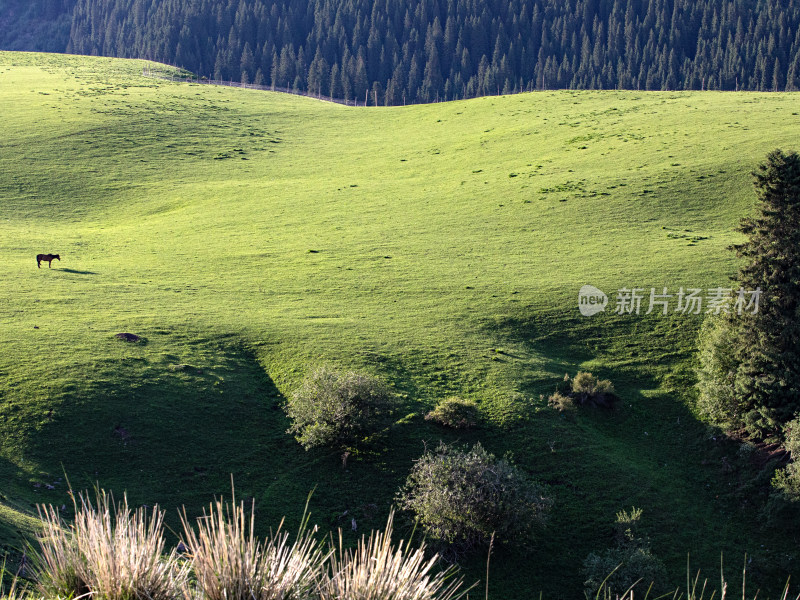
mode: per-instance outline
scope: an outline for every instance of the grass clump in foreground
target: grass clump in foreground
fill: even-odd
[[[144,507],[131,512],[126,499],[116,505],[111,495],[99,490],[95,506],[82,493],[75,505],[75,522],[66,525],[52,506],[39,508],[44,532],[39,536],[40,550],[34,554],[36,585],[43,597],[78,598],[84,596],[113,600],[456,600],[469,592],[452,567],[437,571],[438,554],[427,558],[424,543],[416,549],[391,542],[394,515],[390,514],[385,530],[362,536],[355,550],[345,550],[340,530],[338,549],[331,540],[329,549],[315,537],[316,527],[309,529],[306,517],[292,543],[280,527],[264,541],[257,539],[253,512],[248,518],[243,505],[216,500],[193,527],[186,513],[182,513],[184,557],[175,548],[164,554],[163,512],[155,508],[148,517]],[[22,600],[14,583],[1,600]]]
[[[585,592],[587,600],[591,598],[595,600],[633,600],[637,599],[650,600],[713,600],[717,598],[724,600],[728,597],[729,580],[726,580],[722,564],[720,566],[720,589],[714,589],[709,586],[709,580],[705,579],[701,582],[699,570],[692,579],[688,557],[687,556],[686,577],[686,588],[684,593],[679,589],[659,595],[654,594],[652,583],[648,585],[643,577],[636,580],[622,593],[614,592],[612,581],[618,570],[622,569],[626,565],[620,562],[602,582],[597,592],[592,595]],[[761,590],[757,590],[752,596],[747,593],[747,570],[746,565],[742,572],[742,591],[741,600],[758,600]],[[790,582],[786,581],[778,600],[800,600],[800,594],[790,597]],[[641,588],[645,590],[643,596],[640,592]]]
[[[253,509],[248,522],[243,505],[226,505],[218,499],[197,522],[197,532],[192,527],[184,511],[182,515],[185,544],[188,549],[198,597],[208,600],[287,600],[311,598],[319,585],[324,563],[330,557],[313,536],[317,529],[307,530],[305,520],[295,540],[290,545],[288,532],[281,532],[281,526],[263,542],[257,539],[254,532],[255,523]]]
[[[393,517],[392,513],[383,532],[374,530],[367,539],[363,536],[354,550],[345,550],[340,530],[338,552],[331,555],[330,575],[323,579],[319,596],[321,600],[429,600],[453,600],[463,597],[471,588],[462,590],[462,579],[454,577],[456,568],[451,567],[443,571],[435,571],[435,566],[439,559],[438,553],[426,559],[424,545],[412,550],[409,543],[403,551],[402,541],[395,547],[392,543]]]
[[[95,506],[86,495],[80,494],[75,502],[75,520],[71,525],[65,525],[56,509],[51,505],[39,508],[43,528],[39,540],[41,550],[35,554],[35,576],[40,592],[47,597],[76,598],[87,594],[108,600],[177,600],[184,595],[188,580],[189,565],[181,561],[176,549],[164,554],[163,511],[154,508],[149,515],[144,507],[132,511],[125,496],[120,504],[115,503],[112,495],[98,490]]]
[[[27,597],[27,589],[23,586],[19,586],[19,579],[15,576],[11,576],[6,569],[6,564],[4,561],[0,566],[0,600],[22,600]],[[5,582],[7,573],[11,581],[7,586]]]

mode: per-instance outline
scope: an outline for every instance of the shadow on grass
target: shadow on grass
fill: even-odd
[[[670,316],[664,317],[604,314],[591,318],[568,316],[561,313],[539,313],[511,315],[487,328],[493,336],[518,344],[544,359],[544,370],[554,373],[574,375],[584,362],[597,362],[602,372],[594,374],[604,377],[610,377],[616,386],[631,385],[640,389],[653,389],[659,386],[663,378],[690,359],[696,348],[696,336],[700,321],[688,316]],[[542,381],[524,380],[521,387],[535,388]]]
[[[289,423],[281,408],[281,394],[250,351],[227,340],[180,340],[178,335],[152,333],[147,346],[122,346],[118,354],[96,358],[90,370],[86,365],[75,365],[75,380],[85,379],[84,383],[51,394],[52,416],[41,423],[36,436],[29,440],[26,458],[38,464],[47,483],[66,471],[76,491],[90,489],[96,485],[120,495],[126,490],[132,504],[158,505],[167,510],[168,524],[177,529],[177,509],[185,505],[190,516],[200,512],[216,495],[230,497],[232,475],[235,482],[237,499],[246,500],[256,497],[278,479],[289,476],[310,459],[286,431]],[[291,492],[272,494],[259,522],[265,530],[275,526],[285,514],[289,524],[299,520],[308,492],[314,485],[314,478],[308,478],[294,496]],[[66,491],[58,487],[38,492],[42,502],[71,505]]]
[[[543,361],[536,372],[525,362],[518,367],[519,388],[527,394],[552,392],[563,375],[585,370],[612,381],[621,400],[613,411],[582,406],[570,414],[561,414],[540,404],[522,428],[509,431],[498,442],[510,450],[542,480],[552,485],[558,502],[546,546],[565,557],[575,548],[571,559],[574,570],[590,550],[596,550],[611,542],[596,525],[610,520],[620,508],[641,507],[657,554],[666,562],[670,574],[679,574],[687,552],[712,570],[715,554],[740,555],[768,539],[772,553],[779,544],[788,560],[796,559],[796,549],[772,537],[754,517],[762,511],[768,492],[763,473],[758,475],[738,445],[700,421],[692,411],[695,378],[693,370],[697,331],[701,319],[681,315],[651,316],[603,314],[589,319],[556,312],[520,312],[488,324],[485,329],[499,344],[507,343]],[[767,559],[752,578],[765,588],[780,584],[792,570]],[[564,530],[584,540],[579,546],[563,536]],[[551,382],[542,382],[547,372],[554,374]]]
[[[79,270],[68,268],[58,268],[57,270],[61,272],[69,273],[73,274],[90,275],[95,275],[98,273],[91,271]]]

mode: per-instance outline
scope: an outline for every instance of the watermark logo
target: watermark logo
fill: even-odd
[[[636,314],[660,314],[664,316],[671,313],[688,314],[754,314],[758,313],[760,298],[763,291],[759,288],[750,290],[719,287],[706,289],[681,287],[673,294],[666,288],[649,288],[649,295],[647,288],[625,287],[616,290],[615,305],[612,312],[617,315]],[[609,297],[595,286],[585,285],[579,290],[579,311],[584,316],[592,316],[604,311],[609,302]]]
[[[608,303],[608,296],[601,290],[591,285],[584,285],[579,292],[579,310],[583,316],[592,316],[600,312],[604,311]]]

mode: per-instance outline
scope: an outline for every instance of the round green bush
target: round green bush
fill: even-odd
[[[639,531],[642,509],[634,507],[629,511],[623,510],[617,513],[614,528],[614,536],[615,546],[599,553],[595,552],[589,554],[583,563],[584,584],[586,597],[597,597],[608,598],[625,596],[628,589],[638,584],[640,590],[647,590],[652,583],[654,591],[664,591],[662,588],[667,580],[665,567],[661,560],[652,553],[648,538]]]
[[[383,381],[371,376],[352,372],[342,373],[322,367],[316,369],[307,376],[300,387],[289,396],[285,409],[293,423],[288,432],[293,434],[305,449],[322,446],[345,448],[358,442],[379,429],[391,406],[392,394]]]
[[[520,470],[505,460],[497,459],[478,443],[467,451],[441,443],[436,450],[427,452],[417,460],[396,499],[400,507],[413,513],[429,538],[451,548],[455,552],[468,551],[488,543],[494,532],[499,541],[510,540],[523,542],[532,538],[537,526],[541,524],[551,503],[544,493],[542,486],[532,481]]]

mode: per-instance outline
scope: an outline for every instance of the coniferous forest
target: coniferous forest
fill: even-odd
[[[273,86],[361,102],[399,104],[558,88],[667,90],[694,89],[779,91],[800,89],[800,1],[794,0],[243,0],[39,0],[30,4],[6,0],[4,23],[16,31],[2,34],[0,46],[37,50],[67,41],[61,51],[80,54],[144,58],[176,65],[208,78]],[[44,40],[24,34],[26,17],[70,25],[69,35],[48,29]]]

